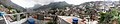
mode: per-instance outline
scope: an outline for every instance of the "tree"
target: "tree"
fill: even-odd
[[[113,9],[109,12],[104,13],[100,12],[100,16],[101,16],[99,24],[118,24],[118,23],[120,19],[119,16],[120,18],[119,13],[119,11],[117,9]]]

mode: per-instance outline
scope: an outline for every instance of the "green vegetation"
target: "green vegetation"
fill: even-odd
[[[53,22],[51,21],[46,24],[53,24]]]
[[[113,9],[109,12],[105,12],[107,13],[100,12],[100,18],[101,16],[100,21],[99,23],[102,24],[114,24],[112,23],[118,24],[118,22],[120,22],[120,14],[118,13],[120,13],[117,9]],[[119,24],[120,24],[120,23],[119,23]]]
[[[11,7],[8,7],[9,11],[12,13],[20,13],[20,11]]]

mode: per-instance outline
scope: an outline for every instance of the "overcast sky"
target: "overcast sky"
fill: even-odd
[[[51,2],[55,2],[64,1],[70,4],[78,5],[85,2],[94,1],[120,1],[118,0],[11,0],[12,2],[25,8],[29,8],[34,6],[35,4],[39,4],[44,5],[49,4]]]

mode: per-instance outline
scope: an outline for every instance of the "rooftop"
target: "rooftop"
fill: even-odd
[[[72,24],[72,20],[73,18],[77,18],[78,17],[68,16],[58,16],[58,17],[71,24]],[[78,18],[79,20],[78,19],[78,24],[82,24],[80,23],[82,19]]]

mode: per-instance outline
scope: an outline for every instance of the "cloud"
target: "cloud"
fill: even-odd
[[[25,8],[29,8],[34,6],[35,4],[39,4],[44,5],[48,4],[52,2],[55,2],[64,1],[70,4],[78,5],[85,2],[94,1],[120,1],[118,0],[11,0],[12,2]]]
[[[34,6],[35,4],[46,5],[44,4],[49,4],[50,2],[54,2],[54,0],[11,0],[12,2],[16,4],[25,8],[29,8]]]
[[[25,8],[33,7],[35,5],[33,4],[37,4],[33,1],[29,0],[11,0],[12,2],[16,4]]]

